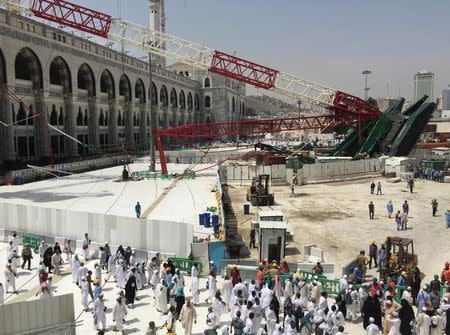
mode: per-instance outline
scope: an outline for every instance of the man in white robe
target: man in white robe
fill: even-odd
[[[369,324],[366,328],[366,335],[380,335],[380,330],[377,324],[375,324],[374,319],[375,318],[371,317],[369,319]]]
[[[187,299],[181,310],[180,315],[181,324],[184,330],[184,334],[187,335],[191,335],[192,333],[192,327],[195,322],[196,324],[197,316],[197,315],[195,307],[191,303],[190,299]]]
[[[349,286],[347,278],[348,278],[347,275],[344,275],[339,281],[339,291],[342,292],[346,292],[344,291],[348,290]]]
[[[122,331],[123,329],[123,325],[124,319],[127,313],[127,308],[123,297],[117,297],[115,307],[114,305],[113,312],[113,322],[115,322],[115,324],[113,328],[114,331]]]
[[[40,259],[41,260],[43,259],[43,255],[46,249],[47,249],[47,245],[45,241],[41,241],[41,243],[39,247],[39,251]]]
[[[86,266],[84,266],[84,262],[81,262],[77,270],[77,276],[76,274],[77,280],[78,285],[80,285],[80,280],[81,282],[82,277],[86,277],[88,273],[88,270]]]
[[[266,309],[265,315],[266,319],[267,331],[268,335],[273,335],[275,330],[276,323],[277,321],[275,313],[273,309],[273,306],[270,306],[270,307]]]
[[[292,297],[293,293],[293,288],[292,283],[289,278],[285,280],[284,297],[285,299],[289,297],[290,298]]]
[[[218,325],[220,325],[220,321],[223,313],[224,311],[225,303],[222,301],[220,291],[217,291],[212,301],[211,305],[213,309],[213,311],[215,314],[216,312]]]
[[[94,320],[94,326],[95,324],[97,330],[101,330],[105,331],[106,329],[106,316],[105,312],[106,308],[104,304],[103,298],[103,294],[101,294],[95,299],[93,308]],[[102,326],[102,328],[100,328],[100,323]]]
[[[190,289],[191,295],[192,304],[196,307],[199,303],[199,293],[200,295],[199,286],[199,279],[197,276],[193,276],[191,279],[191,285]]]
[[[222,299],[225,303],[228,306],[230,302],[231,293],[233,288],[232,283],[228,276],[226,274],[224,281],[222,285],[221,291]]]
[[[81,279],[80,287],[82,296],[81,302],[83,306],[85,311],[89,310],[88,309],[88,305],[89,289],[89,285],[90,285],[85,276],[82,276]]]
[[[167,290],[167,287],[162,284],[162,282],[159,282],[157,286],[155,292],[155,301],[158,312],[159,311],[165,314],[168,312]]]
[[[12,287],[14,293],[18,294],[18,292],[16,290],[16,279],[17,275],[12,269],[11,264],[8,264],[6,267],[4,274],[5,280],[5,293],[8,293],[9,288]]]
[[[353,289],[353,285],[349,285],[348,291],[347,289],[345,295],[347,314],[346,316],[348,320],[350,320],[354,322],[357,320],[358,316],[358,312],[357,305],[358,295],[357,291]]]
[[[416,320],[416,331],[417,335],[430,335],[431,317],[426,313],[427,309],[424,305],[424,307],[422,307],[422,313],[419,313]]]
[[[400,335],[400,327],[401,321],[398,316],[398,313],[393,311],[392,316],[387,314],[386,319],[389,323],[391,327],[389,331],[388,335]]]
[[[412,289],[409,285],[406,290],[403,291],[402,295],[402,299],[405,299],[412,307],[413,303],[413,299],[411,291]]]
[[[264,310],[269,306],[272,299],[272,296],[273,292],[268,288],[267,284],[265,284],[261,291],[261,308]]]
[[[89,246],[90,242],[89,237],[87,233],[85,233],[82,239],[82,247],[84,258],[85,260],[89,258]]]
[[[117,264],[116,269],[115,275],[117,283],[117,287],[124,289],[126,285],[127,279],[127,273],[125,268],[123,265],[123,260],[119,260],[119,264]]]
[[[206,301],[209,305],[209,301],[211,301],[214,297],[217,290],[217,285],[215,277],[211,273],[208,277],[208,289],[209,295]]]

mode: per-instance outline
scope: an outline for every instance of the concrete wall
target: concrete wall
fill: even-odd
[[[59,329],[66,329],[65,335],[75,335],[75,323],[73,294],[67,294],[65,295],[60,295],[44,300],[35,300],[10,304],[0,305],[0,334],[5,335],[14,335],[23,333],[32,334],[52,333],[51,330],[55,331]]]
[[[81,239],[86,231],[94,242],[103,243],[107,241],[112,245],[126,245],[138,249],[159,251],[165,253],[172,253],[180,257],[186,257],[190,252],[194,228],[193,224],[165,221],[140,219],[95,213],[80,212],[41,207],[21,205],[9,203],[0,203],[0,213],[2,213],[2,219],[0,223],[0,229],[7,230],[13,230],[47,236],[63,236],[67,239],[75,240]]]
[[[228,165],[221,167],[222,173],[225,172],[226,182],[241,182],[248,184],[252,182],[253,178],[261,174],[266,174],[270,175],[272,180],[278,179],[279,180],[286,180],[286,166],[284,165],[259,166],[253,165],[244,165],[240,166]]]
[[[379,174],[381,169],[381,165],[378,159],[363,159],[365,160],[341,161],[311,164],[305,164],[297,173],[297,177],[300,185],[305,184],[318,182],[335,181],[350,179],[357,177],[375,174]]]
[[[204,152],[200,150],[193,149],[191,150],[169,150],[165,151],[165,155],[167,162],[176,162],[184,164],[203,163],[213,163],[222,161],[235,157],[240,157],[249,151],[247,149],[239,150],[232,150],[214,151],[212,150],[208,152],[207,156],[205,156]]]
[[[318,182],[336,181],[366,176],[370,175],[379,174],[381,170],[381,162],[377,159],[363,159],[365,160],[345,161],[327,162],[311,164],[305,164],[302,168],[297,171],[297,179],[299,185]],[[260,166],[248,165],[238,166],[230,165],[220,167],[220,174],[222,178],[228,182],[241,182],[248,185],[256,175],[263,174],[269,174],[272,180],[284,180],[292,184],[292,169],[286,169],[285,165]]]

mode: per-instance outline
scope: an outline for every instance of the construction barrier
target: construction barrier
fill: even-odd
[[[173,175],[169,174],[163,174],[159,172],[147,171],[134,171],[136,172],[132,172],[132,177],[135,178],[154,179],[154,180],[158,179],[165,180],[171,180]],[[179,175],[180,179],[185,179],[189,180],[191,179],[195,179],[196,175],[195,172],[187,172]]]
[[[187,272],[189,275],[191,272],[192,265],[196,267],[198,271],[198,275],[202,273],[202,264],[199,262],[191,259],[185,258],[180,258],[172,257],[167,260],[170,261],[171,259],[176,269],[177,267],[180,271]]]
[[[36,235],[30,234],[23,234],[22,239],[22,243],[23,245],[27,245],[28,244],[33,249],[34,253],[38,254],[39,253],[39,249],[40,243],[42,239],[41,237]]]

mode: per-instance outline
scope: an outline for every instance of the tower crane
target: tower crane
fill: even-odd
[[[194,124],[153,131],[159,151],[162,172],[167,173],[162,136],[185,138],[203,138],[220,137],[226,135],[246,135],[278,132],[283,130],[316,129],[326,127],[351,124],[356,120],[361,122],[378,117],[380,112],[377,108],[360,98],[305,79],[300,78],[248,60],[155,30],[150,29],[64,0],[0,0],[0,4],[9,10],[38,17],[88,33],[121,43],[164,57],[168,57],[202,70],[206,70],[256,87],[273,91],[291,98],[329,109],[330,114],[326,115],[264,120],[247,120],[201,124]]]

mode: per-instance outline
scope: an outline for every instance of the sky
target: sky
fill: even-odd
[[[373,71],[369,78],[370,95],[374,97],[402,96],[408,99],[413,97],[413,77],[416,72],[426,69],[435,73],[435,98],[440,96],[442,89],[450,85],[450,1],[444,0],[422,1],[414,0],[381,0],[373,1],[351,0],[190,0],[166,0],[166,28],[168,33],[219,50],[230,53],[299,77],[359,96],[364,96],[364,78],[361,72],[366,69]],[[148,26],[148,11],[147,0],[76,0],[75,2],[142,25]]]

